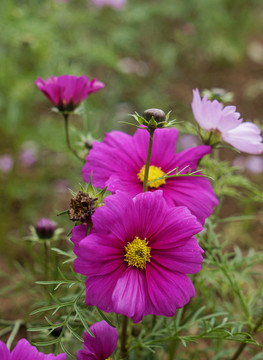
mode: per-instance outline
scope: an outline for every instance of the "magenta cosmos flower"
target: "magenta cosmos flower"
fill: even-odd
[[[11,351],[7,348],[6,344],[0,341],[0,359],[3,360],[65,360],[68,356],[64,353],[56,356],[53,354],[46,354],[39,352],[38,352],[37,348],[31,345],[30,344],[26,339],[21,339],[17,344],[15,348]]]
[[[193,285],[186,274],[192,274],[200,271],[202,260],[202,250],[193,236],[202,230],[202,226],[186,207],[169,207],[163,197],[162,191],[141,193],[134,198],[123,192],[119,192],[105,199],[105,206],[98,208],[92,217],[93,226],[90,235],[86,236],[86,225],[80,225],[73,228],[72,239],[77,258],[74,262],[75,271],[87,276],[86,285],[86,297],[85,302],[87,306],[96,306],[106,312],[116,312],[130,317],[136,322],[140,322],[145,315],[151,314],[167,316],[173,316],[178,308],[183,307],[195,293]]]
[[[254,124],[250,122],[242,122],[240,115],[236,110],[236,106],[229,106],[223,107],[222,103],[221,103],[216,100],[210,101],[206,94],[201,100],[201,97],[198,89],[194,89],[193,93],[192,110],[195,118],[201,128],[207,131],[212,131],[217,132],[221,135],[221,139],[227,143],[228,143],[240,151],[252,154],[259,154],[263,153],[263,142],[260,129]]]
[[[103,320],[92,325],[90,328],[91,331],[95,337],[92,337],[86,330],[84,333],[84,349],[78,351],[77,356],[77,360],[105,360],[109,358],[114,351],[117,345],[118,337],[117,330],[109,325]]]
[[[114,192],[120,190],[129,193],[132,197],[143,191],[143,180],[149,140],[149,135],[146,130],[138,129],[133,136],[118,131],[114,131],[107,134],[103,142],[94,142],[93,147],[86,159],[87,161],[82,171],[84,180],[89,183],[91,170],[93,173],[93,184],[98,187],[102,188],[107,186],[109,191]],[[198,218],[201,223],[204,223],[206,218],[211,214],[213,208],[218,202],[208,179],[200,177],[188,177],[190,176],[165,179],[152,182],[149,186],[149,191],[154,191],[158,189],[162,189],[164,198],[170,206],[179,205],[187,206],[194,215]],[[189,168],[195,172],[199,160],[205,155],[211,152],[211,147],[203,145],[188,149],[175,154],[175,150],[178,134],[178,130],[174,128],[168,129],[159,129],[155,130],[153,140],[153,147],[150,165],[149,176],[149,182],[178,167],[179,171],[188,166],[183,172],[188,172]]]
[[[35,82],[37,86],[53,104],[59,111],[66,112],[70,112],[74,110],[79,104],[91,94],[101,89],[105,86],[103,83],[98,81],[94,78],[90,81],[88,77],[84,75],[79,77],[72,75],[63,75],[58,77],[54,76],[49,78],[46,81],[39,77]]]

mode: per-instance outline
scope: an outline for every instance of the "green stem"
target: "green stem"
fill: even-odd
[[[122,327],[121,342],[121,358],[124,359],[128,359],[128,354],[126,342],[127,338],[127,333],[128,319],[124,314],[123,319]]]
[[[84,161],[85,163],[84,159],[82,159],[72,147],[71,144],[69,134],[69,130],[68,121],[69,115],[67,113],[63,113],[65,125],[66,141],[68,148],[74,155],[79,160],[83,163]]]
[[[174,360],[176,350],[178,345],[178,341],[176,340],[172,340],[169,353],[169,360]]]
[[[238,359],[240,355],[243,351],[247,344],[248,343],[241,343],[237,350],[231,359],[232,360],[236,360]],[[262,325],[263,321],[263,314],[262,314],[251,333],[251,335],[254,335],[260,327]]]
[[[12,331],[12,327],[10,326],[7,327],[0,331],[0,338],[1,338],[7,334]]]
[[[44,261],[45,261],[44,268],[44,281],[47,281],[48,279],[49,273],[48,275],[49,269],[49,246],[47,240],[44,240],[44,254],[45,252]]]
[[[13,329],[10,335],[6,344],[6,345],[10,351],[11,347],[11,346],[17,334],[22,323],[22,320],[17,320],[14,325]]]
[[[156,129],[149,129],[149,132],[150,136],[148,149],[147,158],[145,166],[145,171],[143,185],[143,192],[146,192],[148,187],[148,179],[150,163],[152,148],[153,142],[153,138],[154,130]]]

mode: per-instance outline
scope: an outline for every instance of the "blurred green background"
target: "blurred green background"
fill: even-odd
[[[56,218],[56,214],[66,208],[70,198],[67,188],[77,189],[81,176],[81,167],[68,152],[64,139],[64,126],[61,116],[50,111],[50,103],[36,87],[34,82],[39,75],[45,79],[53,75],[69,74],[93,76],[107,85],[104,89],[88,98],[83,109],[83,116],[71,118],[71,129],[74,143],[80,141],[76,130],[84,128],[83,137],[90,131],[95,138],[102,138],[104,133],[112,129],[131,130],[120,124],[120,120],[128,120],[128,114],[136,111],[140,113],[148,107],[158,107],[167,112],[172,109],[172,115],[179,120],[193,120],[190,106],[193,88],[222,87],[235,92],[235,103],[245,119],[253,120],[262,118],[263,99],[263,1],[256,0],[128,0],[125,6],[118,10],[108,7],[98,8],[88,0],[76,0],[58,2],[50,0],[10,0],[0,2],[1,37],[0,44],[0,135],[0,207],[1,211],[0,236],[0,250],[12,254],[13,239],[21,239],[27,233],[28,225],[36,222],[41,217],[49,217],[70,229],[70,225],[64,218]],[[259,183],[262,175],[253,175]]]

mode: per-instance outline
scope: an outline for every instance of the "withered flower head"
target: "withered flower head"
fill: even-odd
[[[68,212],[70,220],[75,221],[79,221],[82,223],[88,223],[97,206],[96,207],[96,202],[99,198],[92,198],[88,195],[90,194],[85,193],[82,191],[78,191],[75,197],[71,198]]]

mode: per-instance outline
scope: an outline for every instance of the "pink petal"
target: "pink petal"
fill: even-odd
[[[198,123],[199,123],[200,127],[204,129],[205,130],[209,130],[216,129],[220,119],[223,107],[223,105],[216,100],[212,101],[209,101],[207,95],[205,95],[201,100],[201,97],[198,89],[194,89],[193,92],[192,110],[195,118]]]
[[[183,239],[183,241],[177,243],[175,247],[167,249],[160,248],[158,249],[152,248],[151,251],[153,262],[162,266],[169,270],[169,269],[179,273],[188,274],[198,273],[201,269],[201,264],[203,260],[202,255],[203,251],[198,244],[197,240],[193,237],[190,239]]]
[[[147,280],[149,297],[145,312],[145,314],[151,314],[167,316],[173,316],[175,313],[177,308],[181,308],[189,302],[190,298],[194,296],[195,293],[193,285],[187,276],[183,274],[173,272],[160,267],[152,261],[150,264],[147,264],[146,271]]]
[[[221,117],[218,123],[217,129],[224,133],[227,131],[235,128],[241,124],[242,120],[240,117],[240,113],[236,112],[236,107],[234,106],[226,106],[222,111]]]
[[[77,354],[77,360],[96,359],[104,359],[109,358],[114,351],[117,345],[118,335],[116,329],[107,324],[107,322],[103,320],[92,325],[90,328],[91,331],[95,337],[92,337],[86,330],[84,333],[84,350],[80,350]]]
[[[153,140],[153,146],[150,164],[158,167],[162,167],[165,172],[168,166],[169,168],[169,163],[174,160],[174,156],[176,149],[176,143],[178,136],[178,130],[174,128],[167,129],[156,129],[154,133]],[[142,163],[141,168],[146,162],[147,154],[149,142],[149,135],[148,131],[144,130],[138,129],[134,135],[135,150],[137,154],[137,158],[141,159]],[[139,172],[140,168],[136,170]],[[136,157],[136,154],[133,155]]]
[[[93,276],[89,277],[86,281],[86,297],[85,302],[87,306],[95,306],[99,307],[102,311],[109,312],[114,312],[115,310],[112,299],[112,295],[115,288],[119,279],[127,269],[127,265],[123,263],[119,268],[113,270],[113,272],[106,275],[100,276]]]
[[[170,206],[186,206],[190,210],[192,214],[196,216],[199,221],[204,224],[205,220],[208,216],[212,214],[213,208],[218,204],[218,200],[215,195],[211,185],[208,179],[196,177],[191,177],[181,177],[175,178],[167,183],[165,187],[163,187],[164,198]]]
[[[10,353],[10,351],[9,350],[4,342],[0,341],[0,350],[1,360],[11,360]]]
[[[210,146],[204,145],[200,145],[195,147],[186,149],[176,154],[174,160],[172,167],[169,169],[171,170],[176,167],[178,167],[179,171],[185,167],[188,166],[184,172],[185,173],[187,173],[191,167],[191,171],[197,170],[196,169],[197,165],[201,158],[208,154],[210,154],[212,150]]]
[[[244,122],[234,129],[228,131],[222,135],[222,139],[237,149],[244,152],[251,154],[263,154],[263,146],[261,132],[259,128],[254,124],[250,122]]]
[[[114,305],[115,312],[120,313],[132,318],[134,322],[140,322],[143,316],[145,305],[145,298],[146,296],[145,291],[147,291],[145,273],[144,271],[133,267],[129,267],[123,274],[119,279],[117,283],[113,293],[112,298]]]
[[[149,238],[149,246],[153,249],[169,249],[172,247],[182,246],[181,242],[183,239],[183,243],[188,239],[202,230],[202,226],[186,207],[180,206],[176,206],[178,207],[169,208],[169,212],[164,213],[164,220],[162,225],[154,234],[150,240]]]

